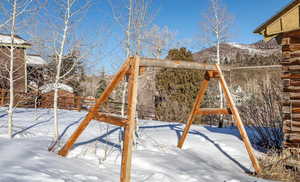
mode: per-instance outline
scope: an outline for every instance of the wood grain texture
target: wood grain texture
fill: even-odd
[[[126,126],[125,125],[127,121],[128,120],[120,117],[117,117],[113,115],[101,113],[97,113],[95,114],[94,112],[94,118],[92,118],[98,121],[103,122],[117,126],[124,127],[122,126]]]
[[[199,70],[215,70],[215,68],[213,65],[209,64],[204,64],[192,61],[173,60],[161,59],[142,58],[141,57],[140,66],[145,67],[155,67],[174,68],[188,69]],[[225,71],[230,71],[229,67],[223,67],[222,69]]]
[[[232,114],[231,110],[229,108],[225,109],[215,108],[199,108],[201,109],[197,109],[195,113],[197,115],[228,115]]]
[[[135,127],[136,121],[136,113],[137,97],[137,93],[139,69],[140,58],[139,57],[135,57],[131,62],[131,73],[129,81],[128,90],[128,121],[125,126],[123,148],[122,155],[121,170],[120,181],[123,182],[130,182],[131,172],[132,151],[133,143],[133,138]]]
[[[208,86],[208,80],[203,80],[201,84],[200,85],[199,91],[193,106],[192,110],[190,114],[187,122],[182,135],[179,141],[177,146],[178,148],[182,148],[187,136],[193,121],[194,121],[196,114],[197,111],[200,106],[206,91]]]
[[[122,79],[126,73],[129,67],[129,61],[127,60],[123,65],[120,70],[114,77],[110,84],[108,85],[100,97],[101,98],[98,98],[95,105],[89,112],[84,119],[73,133],[61,150],[57,153],[62,156],[66,156],[68,153],[68,152],[73,145],[77,139],[88,125],[93,118],[94,120],[95,115],[98,111],[101,104],[106,101],[108,97],[114,89]]]
[[[236,107],[230,92],[228,87],[221,70],[218,64],[215,64],[216,68],[219,73],[220,77],[221,86],[222,86],[226,101],[226,102],[228,106],[231,110],[237,126],[239,130],[241,137],[244,143],[246,149],[248,153],[249,157],[256,172],[256,173],[260,173],[261,171],[261,169],[258,161],[255,155],[251,144],[248,136],[244,127],[244,125],[241,119],[238,111]]]

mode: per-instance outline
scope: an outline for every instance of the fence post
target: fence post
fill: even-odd
[[[1,89],[1,106],[4,106],[5,104],[5,90],[3,89]]]
[[[79,113],[81,110],[81,97],[79,96],[77,96],[77,109]]]

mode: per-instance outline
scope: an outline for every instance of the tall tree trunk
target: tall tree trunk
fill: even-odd
[[[53,107],[54,117],[54,129],[53,127],[54,131],[53,129],[54,134],[53,137],[54,135],[54,139],[56,142],[59,138],[59,134],[58,121],[58,90],[59,89],[55,88],[54,93]],[[55,85],[57,84],[56,82]]]
[[[26,59],[27,55],[26,50],[24,50],[25,54],[24,68],[24,72],[25,76],[24,74],[25,80],[24,78],[25,82],[24,80],[25,88],[25,93],[29,92],[28,91],[28,78],[27,67],[27,63]]]
[[[67,38],[67,34],[69,29],[69,25],[70,13],[71,9],[70,8],[71,4],[70,0],[67,0],[67,7],[66,12],[67,10],[64,20],[64,27],[61,44],[60,45],[60,49],[58,57],[58,61],[56,70],[56,74],[55,78],[54,87],[53,109],[54,115],[54,140],[58,141],[59,137],[58,118],[58,87],[60,80],[61,75],[60,75],[63,58],[64,51],[65,47],[65,43]]]
[[[10,94],[10,98],[8,112],[8,135],[11,139],[12,138],[13,124],[13,115],[14,99],[14,42],[15,30],[16,12],[17,4],[16,0],[14,0],[13,3],[12,21],[11,28],[11,36],[10,55],[10,65],[9,76]]]
[[[130,40],[131,27],[132,13],[133,3],[132,5],[132,0],[129,0],[128,17],[128,21],[126,33],[126,58],[127,58],[131,55],[130,46],[131,38]],[[125,81],[123,88],[122,97],[122,104],[121,111],[121,115],[123,118],[125,114],[124,114],[126,98],[127,81],[127,79],[123,80]]]
[[[220,82],[218,82],[218,86],[220,101],[220,108],[223,108],[224,103],[223,96],[222,87]],[[220,46],[219,37],[217,33],[217,46],[216,44],[217,50],[217,64],[221,64],[220,55]],[[223,115],[220,115],[220,118],[218,126],[220,128],[222,128],[224,124]]]

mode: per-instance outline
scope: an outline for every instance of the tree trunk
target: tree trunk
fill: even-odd
[[[28,91],[28,80],[27,65],[26,58],[27,54],[25,50],[25,57],[24,66],[25,64],[24,69],[24,75],[25,79],[23,80],[25,80],[24,85],[25,83],[25,93],[29,92]]]
[[[11,139],[12,138],[12,134],[13,120],[13,116],[14,98],[14,80],[13,76],[14,68],[13,70],[14,62],[14,48],[15,47],[11,46],[10,53],[10,66],[9,79],[10,87],[9,92],[10,92],[9,96],[10,100],[9,100],[8,117],[8,135]]]
[[[66,14],[64,20],[64,28],[61,42],[60,47],[60,49],[58,57],[58,61],[56,69],[55,83],[54,86],[53,110],[54,114],[54,140],[58,141],[59,137],[58,124],[58,85],[61,78],[60,74],[63,58],[65,46],[66,41],[69,28],[69,24],[71,9],[71,2],[68,0],[67,1],[67,5]]]
[[[224,103],[222,89],[221,83],[219,81],[218,86],[220,101],[220,108],[223,108]],[[217,33],[217,46],[216,44],[217,50],[217,64],[221,65],[219,64],[221,64],[220,55],[220,47],[219,36]],[[223,115],[220,115],[220,118],[218,126],[220,128],[222,128],[224,124]]]
[[[58,121],[58,88],[56,86],[57,84],[56,82],[55,85],[56,89],[55,87],[54,94],[53,108],[54,116],[54,140],[57,141],[58,141],[59,136]]]
[[[17,6],[16,1],[17,0],[14,0],[13,5],[12,19],[11,30],[11,36],[10,55],[10,66],[9,75],[10,93],[10,98],[8,112],[8,135],[11,139],[12,138],[13,126],[13,120],[14,94],[14,55],[14,41],[15,29],[16,11]]]
[[[128,21],[126,33],[126,56],[127,58],[131,55],[130,50],[130,43],[131,41],[130,36],[131,28],[132,12],[133,4],[132,0],[129,0],[128,17]],[[126,95],[127,85],[127,80],[125,77],[124,82],[125,82],[124,85],[122,95],[122,101],[121,116],[123,117],[125,116],[124,112],[125,108]],[[123,128],[121,128],[120,131],[119,136],[120,134],[119,138],[124,138],[122,137],[123,133]],[[119,141],[122,142],[122,140]]]
[[[121,116],[124,117],[125,115],[125,114],[124,111],[125,113],[125,109],[126,95],[127,85],[128,83],[126,79],[124,82],[122,96],[122,101]]]

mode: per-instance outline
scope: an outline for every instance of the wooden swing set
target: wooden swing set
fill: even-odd
[[[76,140],[92,120],[103,122],[122,127],[124,128],[124,138],[122,150],[121,172],[120,177],[120,182],[130,182],[131,168],[132,154],[133,138],[136,122],[137,89],[138,75],[143,73],[142,68],[149,67],[159,67],[174,68],[189,69],[206,70],[205,78],[202,82],[192,110],[181,137],[178,143],[178,147],[182,148],[188,134],[193,121],[196,115],[207,115],[212,114],[221,115],[232,115],[236,122],[236,125],[239,131],[244,144],[256,173],[259,173],[261,169],[258,162],[239,114],[228,88],[221,70],[218,64],[213,65],[196,63],[197,62],[179,61],[163,60],[143,58],[136,56],[128,58],[114,77],[111,82],[106,88],[102,94],[97,100],[95,105],[89,112],[71,136],[63,147],[58,153],[60,156],[66,156]],[[128,109],[126,118],[122,118],[100,112],[100,107],[108,98],[112,92],[125,77],[126,75],[129,76],[128,95]],[[228,108],[224,109],[208,108],[200,108],[202,100],[208,87],[208,83],[213,78],[218,80],[221,84]]]

